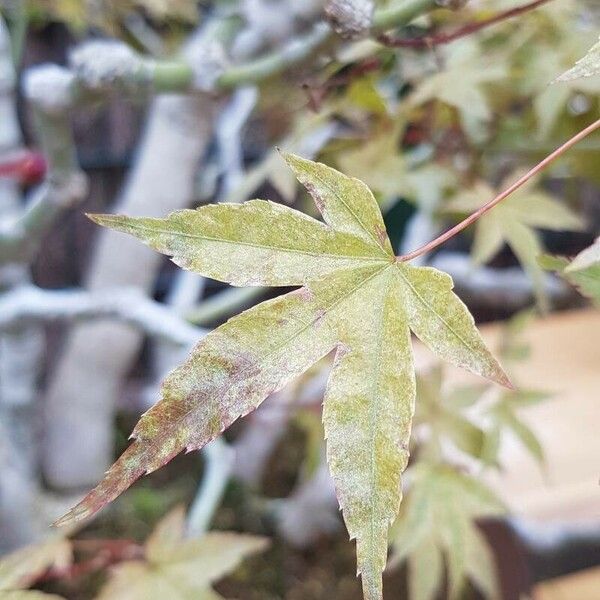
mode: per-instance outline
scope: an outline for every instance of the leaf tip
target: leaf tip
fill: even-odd
[[[58,519],[52,523],[52,527],[57,528],[63,527],[74,524],[92,515],[92,511],[82,501]]]
[[[97,213],[85,213],[85,216],[92,221],[97,224],[104,227],[111,227],[115,224],[122,220],[122,217],[118,215],[107,214]]]

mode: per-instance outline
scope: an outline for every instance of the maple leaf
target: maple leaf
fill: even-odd
[[[565,111],[571,98],[576,95],[587,94],[589,98],[589,105],[593,107],[593,98],[597,96],[600,91],[600,76],[576,77],[555,76],[573,62],[574,57],[580,56],[581,48],[585,46],[588,37],[584,34],[577,36],[572,36],[569,30],[558,47],[554,44],[536,45],[536,52],[531,55],[523,67],[523,80],[521,84],[525,93],[533,95],[533,106],[538,124],[538,135],[540,139],[546,139],[554,131],[561,116]]]
[[[437,366],[425,375],[417,375],[417,401],[418,407],[415,422],[425,424],[432,429],[436,437],[442,435],[452,441],[453,445],[462,451],[476,458],[480,458],[484,447],[485,437],[485,432],[479,427],[466,418],[461,412],[480,398],[485,390],[485,386],[475,385],[459,387],[450,391],[443,389],[443,370],[441,366]]]
[[[264,550],[268,544],[267,540],[259,537],[227,532],[210,532],[199,538],[185,539],[185,511],[178,507],[161,520],[146,542],[145,547],[145,560],[134,560],[121,563],[112,572],[111,578],[103,588],[96,600],[188,600],[218,600],[224,598],[212,589],[211,585],[233,571],[245,557]]]
[[[499,82],[509,77],[507,66],[490,62],[488,57],[483,55],[479,46],[470,40],[462,40],[442,50],[447,60],[447,64],[443,71],[432,74],[421,81],[407,99],[408,106],[419,106],[432,100],[436,100],[455,108],[465,131],[476,142],[480,142],[487,136],[486,127],[493,115],[485,89],[486,85]]]
[[[411,469],[411,488],[402,506],[401,512],[391,532],[392,563],[408,560],[410,600],[432,600],[437,597],[444,578],[444,554],[447,558],[450,597],[459,597],[466,578],[472,580],[486,598],[499,598],[498,584],[491,550],[475,524],[476,519],[501,515],[505,512],[505,508],[499,499],[485,486],[476,479],[447,465],[423,463]]]
[[[538,438],[532,429],[518,415],[519,409],[544,401],[551,397],[550,393],[537,390],[520,389],[514,391],[501,394],[490,407],[487,414],[493,419],[494,427],[487,432],[482,452],[482,460],[488,464],[497,464],[499,446],[502,433],[506,430],[510,431],[522,444],[538,463],[541,467],[545,467],[545,456],[543,448]]]
[[[139,477],[159,468],[183,450],[197,450],[334,349],[335,358],[324,401],[323,416],[329,466],[351,538],[356,539],[358,566],[367,600],[382,598],[382,571],[386,563],[388,530],[398,511],[401,498],[400,476],[408,461],[408,444],[415,397],[415,382],[410,335],[411,330],[437,354],[456,365],[510,387],[507,376],[485,346],[466,307],[452,291],[452,278],[432,268],[417,268],[395,259],[379,207],[370,190],[362,183],[324,165],[287,154],[287,162],[315,200],[325,224],[284,206],[258,200],[239,205],[221,204],[177,212],[164,219],[93,215],[97,223],[134,235],[161,252],[172,256],[176,263],[210,277],[236,285],[302,286],[301,288],[258,305],[238,315],[206,336],[196,347],[187,361],[169,375],[162,385],[162,399],[141,418],[132,435],[133,442],[96,488],[58,524],[90,516],[124,491]]]
[[[570,262],[566,258],[547,256],[540,257],[540,263],[543,268],[556,271],[566,280],[578,289],[581,293],[592,300],[598,305],[600,305],[600,237],[592,245],[581,252]]]
[[[481,217],[477,222],[471,256],[475,266],[489,262],[499,251],[507,243],[532,281],[539,305],[544,309],[547,305],[543,283],[543,272],[536,259],[543,253],[543,247],[535,228],[559,231],[577,231],[583,229],[583,223],[579,216],[545,192],[532,188],[533,184],[529,183],[517,190],[495,209]],[[476,210],[497,194],[487,183],[479,181],[472,188],[460,192],[450,200],[445,207],[447,211],[471,212]],[[514,172],[499,188],[505,190],[505,183],[515,181],[520,174]]]

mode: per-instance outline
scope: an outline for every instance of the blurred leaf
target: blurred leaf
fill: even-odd
[[[476,519],[502,515],[505,511],[503,504],[488,488],[474,478],[447,466],[421,463],[411,469],[411,485],[391,534],[392,544],[392,560],[409,559],[410,590],[425,600],[435,598],[435,591],[441,588],[443,581],[443,570],[438,563],[439,556],[444,554],[447,562],[451,594],[458,594],[468,577],[490,598],[499,597],[499,590],[492,555],[487,544],[475,526]],[[432,569],[427,571],[429,564],[425,551],[432,555]]]
[[[473,386],[457,389],[447,392],[442,389],[442,371],[439,367],[426,374],[417,375],[417,413],[418,421],[428,425],[437,436],[445,436],[459,449],[476,458],[480,458],[482,453],[485,441],[485,432],[459,413],[461,409],[466,408],[476,402],[487,389],[483,386]]]
[[[25,0],[29,10],[48,19],[62,21],[76,31],[81,31],[88,27],[100,27],[113,34],[118,32],[119,25],[132,15],[133,10],[146,11],[149,16],[156,21],[177,20],[189,23],[194,23],[198,20],[199,14],[196,0],[95,0],[91,2],[87,0]]]
[[[544,250],[535,228],[563,231],[577,231],[583,229],[583,223],[580,217],[548,194],[533,187],[534,183],[530,182],[516,191],[493,210],[481,217],[477,222],[472,250],[472,260],[477,265],[488,263],[500,250],[505,242],[509,245],[524,269],[531,278],[540,306],[545,307],[547,303],[544,292],[543,279],[543,272],[537,261],[538,257]],[[473,212],[498,194],[484,182],[479,182],[470,189],[462,191],[455,195],[445,207],[447,211]],[[499,189],[506,189],[506,183],[515,181],[520,174],[514,172]]]
[[[386,130],[374,136],[365,143],[361,143],[358,147],[339,155],[338,162],[342,170],[348,175],[359,178],[367,184],[373,191],[382,195],[384,206],[406,193],[407,188],[406,171],[406,163],[400,152],[399,145],[399,138],[403,125],[397,123]]]
[[[305,451],[305,457],[302,470],[303,477],[307,479],[311,477],[322,463],[324,430],[320,413],[308,410],[301,410],[295,417],[294,421],[304,432],[306,436]]]
[[[413,551],[408,558],[409,590],[409,596],[410,600],[433,600],[438,597],[439,591],[444,574],[444,562],[442,553],[434,539],[429,538],[425,538]]]
[[[487,85],[505,80],[508,75],[507,66],[497,61],[490,61],[488,56],[482,54],[477,44],[471,40],[465,39],[441,50],[445,57],[445,68],[439,72],[431,74],[420,81],[407,100],[409,106],[418,106],[436,100],[455,108],[459,114],[461,123],[465,131],[474,142],[481,142],[487,135],[487,123],[493,118],[486,90]]]
[[[503,393],[491,407],[489,413],[493,420],[498,436],[502,431],[510,430],[542,467],[546,463],[542,445],[533,431],[518,415],[518,409],[536,404],[551,397],[551,394],[535,390],[528,390],[524,389]],[[492,439],[487,439],[485,445],[484,456],[490,463],[494,462],[497,454],[498,444],[492,445]]]
[[[590,247],[579,253],[571,263],[565,258],[555,257],[545,255],[541,257],[539,262],[542,268],[558,272],[561,276],[574,286],[584,295],[593,300],[596,304],[600,305],[600,237]]]
[[[1,600],[64,600],[62,597],[54,594],[47,594],[43,592],[35,590],[16,590],[12,591],[2,591]]]
[[[114,568],[108,582],[101,591],[97,600],[216,600],[222,597],[211,589],[210,585],[232,572],[245,557],[263,551],[267,546],[267,539],[253,536],[222,532],[210,532],[198,539],[184,539],[185,513],[183,509],[176,509],[162,520],[146,543],[146,557],[144,561],[139,560],[123,562]]]

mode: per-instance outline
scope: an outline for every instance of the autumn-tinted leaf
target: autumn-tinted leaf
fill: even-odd
[[[17,590],[26,588],[48,569],[52,567],[59,569],[65,568],[71,563],[72,557],[70,542],[59,536],[44,542],[23,548],[4,557],[0,561],[0,595],[4,594],[9,590]]]
[[[329,464],[349,533],[357,542],[358,568],[367,600],[379,600],[382,596],[381,572],[386,562],[388,530],[397,513],[401,498],[400,476],[408,461],[408,446],[415,396],[410,330],[443,359],[507,386],[507,377],[485,346],[466,307],[452,291],[452,278],[434,269],[414,267],[395,259],[377,202],[365,184],[318,163],[287,154],[287,162],[312,195],[325,221],[325,225],[289,209],[257,200],[242,206],[220,205],[179,213],[163,220],[96,217],[102,223],[133,234],[202,274],[239,284],[304,285],[299,289],[253,307],[210,333],[196,346],[187,362],[167,376],[162,388],[162,399],[141,418],[132,435],[133,442],[100,483],[61,523],[90,516],[129,487],[137,478],[162,466],[179,452],[201,448],[239,418],[256,408],[269,394],[280,389],[334,349],[336,356],[324,400],[324,423]]]

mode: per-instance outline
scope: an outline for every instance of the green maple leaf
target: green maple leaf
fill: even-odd
[[[487,135],[486,128],[493,115],[485,87],[500,82],[508,77],[508,70],[506,66],[490,61],[487,55],[483,54],[479,45],[469,40],[462,40],[442,50],[447,60],[444,69],[428,76],[421,81],[407,99],[408,107],[414,107],[436,100],[455,109],[459,115],[462,126],[468,135],[476,142],[481,142]]]
[[[536,52],[531,55],[523,67],[523,80],[521,84],[524,93],[533,95],[533,108],[537,119],[539,139],[547,139],[555,129],[571,98],[578,94],[586,94],[589,98],[591,107],[594,99],[600,91],[600,77],[596,76],[590,71],[587,77],[575,76],[576,67],[556,79],[556,74],[562,72],[569,65],[573,63],[574,57],[580,56],[582,47],[587,43],[588,37],[584,33],[580,36],[572,36],[570,30],[565,32],[559,44],[545,44],[536,46]],[[550,81],[556,85],[549,85]]]
[[[595,304],[600,305],[600,237],[591,246],[578,254],[571,263],[565,258],[546,256],[540,257],[540,263],[543,268],[556,271],[566,280],[574,286],[584,295],[592,300]]]
[[[410,600],[432,600],[437,597],[444,579],[444,556],[447,562],[450,597],[460,597],[466,579],[470,579],[480,590],[486,598],[499,598],[497,578],[492,555],[487,543],[475,524],[476,519],[501,515],[506,511],[499,499],[485,486],[476,479],[446,465],[423,463],[411,469],[411,486],[391,533],[392,563],[408,560]]]
[[[265,550],[268,542],[263,538],[226,532],[210,532],[199,538],[185,540],[185,512],[181,509],[175,509],[161,521],[145,544],[145,560],[134,560],[121,563],[112,571],[111,578],[101,591],[96,600],[218,600],[224,598],[211,588],[211,584],[233,571],[246,556]]]
[[[459,387],[447,392],[443,387],[443,371],[441,366],[437,366],[425,375],[417,376],[417,411],[415,421],[419,423],[427,424],[436,436],[442,435],[452,441],[454,445],[462,451],[476,458],[481,458],[485,440],[485,432],[479,427],[466,418],[461,412],[476,402],[484,394],[485,386],[475,385]]]
[[[471,254],[474,265],[486,264],[500,251],[505,243],[509,246],[532,281],[539,305],[543,307],[547,305],[543,285],[543,271],[538,263],[538,257],[543,253],[543,247],[535,228],[559,231],[577,231],[583,228],[583,221],[569,209],[548,194],[538,189],[532,188],[533,184],[529,183],[517,190],[495,209],[486,214],[478,220]],[[483,182],[478,182],[472,188],[459,193],[445,206],[448,211],[473,212],[496,195],[496,191]],[[512,183],[518,178],[519,173],[514,173],[505,180]],[[502,184],[499,189],[505,189],[506,185]]]
[[[386,563],[388,530],[398,511],[401,498],[400,476],[408,461],[408,444],[415,397],[415,382],[410,335],[411,330],[438,355],[459,366],[510,387],[508,379],[483,342],[466,307],[452,291],[451,277],[432,268],[416,268],[395,259],[376,200],[364,184],[325,166],[289,154],[285,159],[316,201],[325,224],[284,206],[258,200],[239,205],[221,204],[177,212],[164,219],[94,216],[96,222],[134,235],[161,252],[172,256],[176,263],[210,277],[238,285],[299,286],[303,287],[249,309],[212,332],[197,345],[186,363],[171,373],[162,385],[162,400],[144,415],[132,433],[133,443],[107,473],[105,479],[59,523],[88,517],[118,496],[142,475],[156,470],[182,451],[201,448],[239,418],[254,410],[266,397],[306,371],[321,358],[335,350],[335,359],[325,397],[323,415],[329,465],[349,533],[357,542],[358,566],[367,600],[382,598],[381,573]]]
[[[490,408],[488,412],[494,422],[494,427],[488,434],[484,445],[483,460],[489,464],[497,464],[497,455],[499,448],[500,436],[504,430],[509,430],[521,443],[539,464],[541,467],[545,467],[545,454],[540,441],[532,429],[519,417],[518,412],[520,408],[532,405],[547,400],[552,395],[544,391],[519,389],[515,391],[504,393],[498,399]]]

